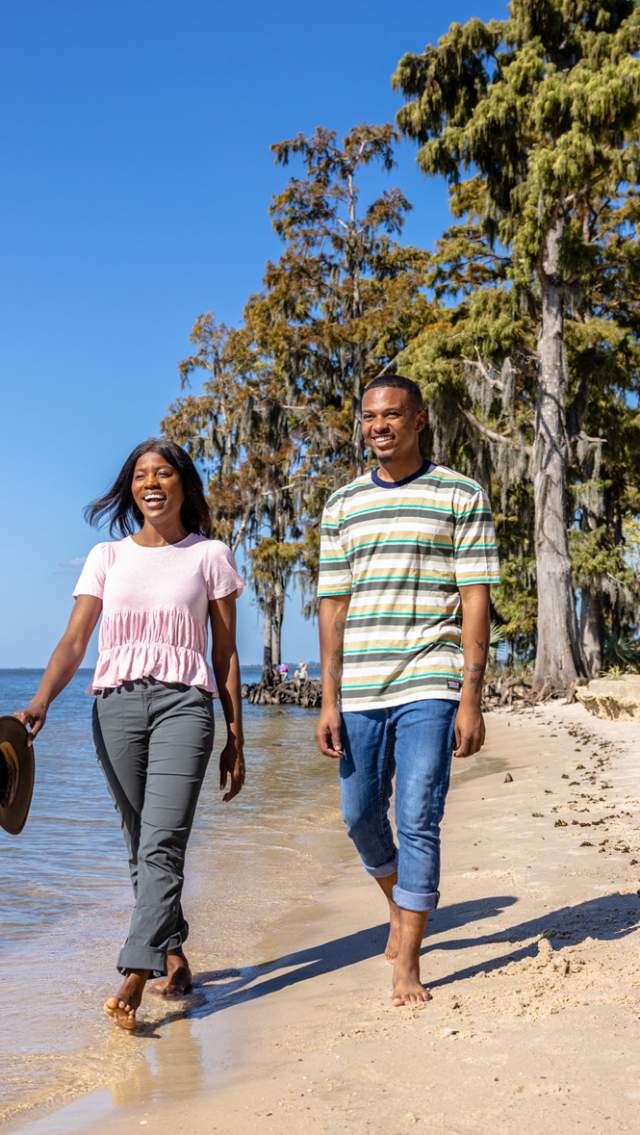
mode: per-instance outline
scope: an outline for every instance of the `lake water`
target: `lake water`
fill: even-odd
[[[3,1025],[0,1044],[0,1122],[31,1107],[61,1102],[118,1074],[118,1060],[128,1064],[132,1053],[109,1040],[113,1027],[100,1013],[101,1002],[119,981],[113,964],[126,933],[132,901],[120,826],[95,756],[90,725],[92,699],[85,692],[91,671],[80,671],[50,710],[45,729],[36,742],[36,786],[28,823],[19,838],[0,833],[0,1013]],[[255,938],[285,908],[296,888],[309,895],[309,841],[316,829],[339,824],[335,764],[317,755],[313,735],[316,714],[295,708],[244,706],[248,779],[244,790],[230,806],[222,805],[217,784],[217,754],[225,731],[220,711],[216,708],[217,741],[201,797],[189,851],[184,905],[192,929],[188,952],[196,967],[225,967],[245,961]],[[0,714],[24,708],[35,691],[41,671],[0,671]],[[258,668],[243,669],[243,681],[257,680]]]

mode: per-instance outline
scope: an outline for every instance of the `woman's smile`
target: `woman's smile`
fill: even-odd
[[[179,517],[184,498],[184,492],[179,472],[165,460],[162,455],[154,451],[148,451],[139,458],[134,467],[131,484],[131,491],[135,504],[144,518],[154,519],[160,517],[165,521],[170,517]]]

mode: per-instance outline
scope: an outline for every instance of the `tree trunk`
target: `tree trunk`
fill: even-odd
[[[272,662],[273,666],[279,666],[281,661],[281,629],[277,622],[277,618],[274,618],[271,629],[272,641]]]
[[[281,653],[281,640],[284,611],[284,604],[285,598],[284,591],[279,581],[275,581],[274,590],[273,615],[272,622],[272,652],[273,666],[278,665],[282,662]]]
[[[273,682],[272,628],[272,612],[270,604],[265,604],[263,611],[263,660],[262,681],[270,686]]]
[[[548,233],[540,278],[542,305],[542,320],[538,345],[539,379],[537,392],[534,449],[534,511],[538,606],[537,645],[534,681],[536,689],[546,685],[559,690],[566,689],[584,670],[579,641],[568,545],[566,492],[568,449],[565,415],[565,379],[563,349],[563,302],[560,272],[560,248],[564,227],[563,219],[558,219]]]
[[[362,384],[359,375],[354,377],[353,390],[354,410],[352,430],[352,448],[353,458],[357,475],[361,475],[364,471],[367,459],[366,448],[363,437],[362,429],[361,408],[361,400]]]
[[[598,676],[602,669],[603,661],[603,631],[604,623],[600,596],[596,591],[582,586],[581,591],[580,620],[580,629],[582,648],[586,666],[587,676],[592,678]]]

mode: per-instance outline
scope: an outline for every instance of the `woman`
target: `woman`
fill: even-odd
[[[227,740],[220,757],[220,784],[226,803],[236,796],[244,782],[240,673],[235,640],[235,602],[243,586],[227,546],[210,538],[210,514],[199,475],[186,452],[168,439],[151,439],[137,446],[126,460],[111,489],[86,510],[92,524],[108,517],[112,537],[117,531],[123,539],[96,545],[90,552],[74,592],[75,604],[68,627],[53,653],[34,699],[17,716],[36,736],[45,724],[48,707],[71,679],[81,663],[98,618],[103,613],[97,665],[90,690],[94,693],[93,728],[98,757],[122,819],[135,900],[128,937],[117,960],[124,981],[103,1007],[119,1026],[133,1030],[145,985],[151,975],[167,977],[157,989],[166,995],[183,995],[191,990],[191,972],[182,947],[189,931],[180,906],[186,846],[213,742],[212,679],[205,657],[210,620],[213,670],[227,727]]]

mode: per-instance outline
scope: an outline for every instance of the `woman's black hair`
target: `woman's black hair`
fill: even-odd
[[[184,494],[184,500],[181,510],[181,522],[187,533],[198,534],[209,538],[211,534],[211,513],[205,497],[201,478],[191,458],[183,448],[167,438],[149,438],[137,446],[128,456],[110,489],[101,497],[87,506],[84,511],[85,520],[96,527],[104,518],[108,518],[110,536],[119,533],[122,537],[130,535],[143,525],[144,517],[134,502],[131,487],[135,466],[140,457],[149,452],[155,452],[177,471],[180,477]]]

